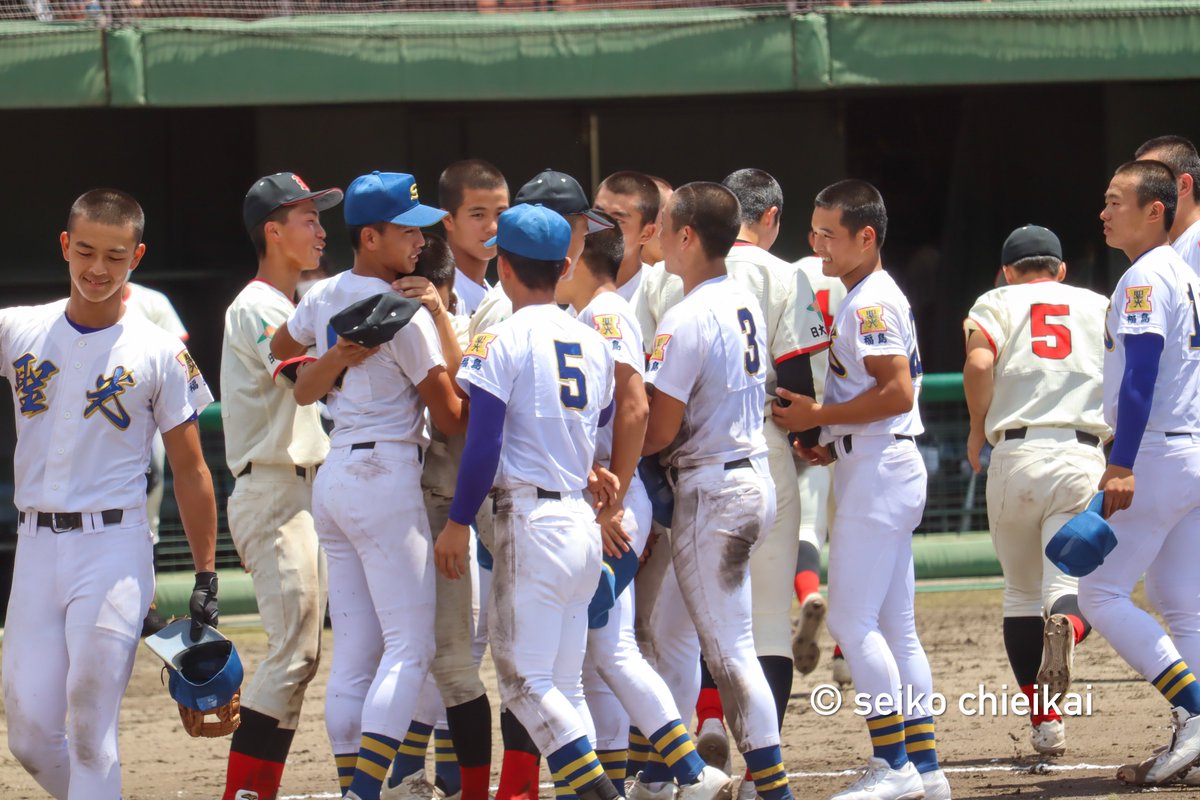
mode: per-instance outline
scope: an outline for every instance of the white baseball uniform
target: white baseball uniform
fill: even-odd
[[[16,557],[3,650],[3,680],[10,750],[45,790],[56,798],[110,800],[121,795],[117,724],[120,704],[129,680],[142,624],[154,594],[151,535],[145,512],[146,475],[152,435],[192,421],[213,398],[199,370],[180,340],[134,314],[100,331],[75,327],[65,316],[65,300],[41,306],[0,310],[0,371],[13,387],[17,440],[15,454],[15,504],[20,511]],[[78,514],[78,520],[63,519],[64,513]]]
[[[471,317],[468,332],[469,337],[472,342],[477,334],[488,330],[512,315],[512,304],[501,284],[497,284],[490,288]]]
[[[1111,425],[1118,420],[1117,402],[1125,365],[1124,336],[1152,333],[1165,339],[1147,425],[1134,466],[1135,492],[1131,506],[1108,518],[1118,541],[1116,547],[1096,570],[1079,581],[1079,603],[1090,622],[1130,665],[1150,681],[1181,656],[1190,665],[1200,664],[1200,610],[1197,606],[1193,565],[1200,556],[1200,497],[1194,489],[1200,482],[1200,325],[1196,302],[1200,295],[1200,277],[1170,248],[1162,245],[1141,256],[1123,275],[1113,293],[1106,321],[1104,377],[1105,417]],[[1145,573],[1147,596],[1168,624],[1170,635],[1148,614],[1135,606],[1129,596],[1136,582]]]
[[[1190,226],[1172,243],[1172,247],[1191,268],[1200,276],[1200,220]]]
[[[856,689],[869,695],[877,706],[868,716],[891,716],[901,708],[880,706],[880,697],[898,698],[903,685],[928,698],[933,690],[928,661],[916,633],[913,608],[914,586],[912,533],[921,520],[926,496],[926,469],[912,438],[923,432],[918,403],[922,371],[911,307],[889,273],[881,270],[868,275],[849,291],[835,317],[825,390],[825,404],[846,403],[875,386],[875,380],[867,371],[864,359],[874,356],[902,356],[909,361],[915,395],[910,411],[865,424],[840,424],[823,427],[820,441],[829,444],[839,458],[833,479],[836,509],[832,525],[828,577],[830,608],[827,622],[830,633],[843,649]],[[929,716],[927,703],[915,717]]]
[[[582,690],[581,673],[587,637],[587,608],[602,570],[600,535],[592,510],[583,496],[595,451],[597,425],[602,410],[612,402],[614,364],[607,339],[550,303],[524,307],[472,339],[456,378],[465,390],[482,389],[506,404],[503,441],[496,477],[493,584],[489,610],[490,639],[503,703],[519,719],[541,752],[548,754],[581,737],[595,735]]]
[[[774,701],[755,652],[752,628],[749,563],[752,550],[773,523],[775,500],[766,457],[767,445],[763,435],[767,354],[766,323],[756,299],[728,275],[702,282],[666,313],[657,331],[648,368],[648,380],[655,390],[686,404],[680,432],[667,459],[674,472],[675,505],[671,529],[672,559],[678,583],[699,638],[701,651],[719,689],[735,740],[742,753],[780,744]]]
[[[651,265],[643,263],[635,274],[623,284],[617,287],[615,291],[621,298],[632,304],[635,295],[637,292],[647,271],[653,269]]]
[[[424,406],[416,387],[444,363],[433,318],[423,307],[395,337],[362,363],[345,371],[341,384],[328,395],[327,406],[334,420],[330,452],[313,485],[313,506],[319,538],[328,558],[329,604],[334,627],[334,653],[326,700],[326,725],[335,755],[357,752],[363,731],[402,739],[411,719],[417,698],[435,654],[435,590],[431,535],[421,489],[422,453],[429,443]],[[347,271],[318,283],[306,294],[287,323],[289,333],[298,342],[323,354],[337,342],[329,318],[356,301],[391,290],[385,281]]]
[[[978,299],[963,324],[967,334],[978,329],[995,355],[993,392],[985,423],[986,436],[994,448],[987,474],[988,523],[1005,578],[1004,609],[1005,617],[1038,617],[1048,613],[1060,597],[1077,594],[1077,580],[1063,573],[1043,555],[1048,540],[1092,499],[1106,462],[1100,444],[1112,434],[1103,417],[1103,329],[1107,297],[1046,278],[991,290]]]
[[[470,317],[475,313],[486,295],[492,287],[485,280],[483,285],[478,284],[456,267],[455,274],[454,293],[458,299],[455,315],[462,317]]]
[[[242,705],[279,721],[280,727],[294,731],[298,723],[304,692],[319,666],[326,591],[325,559],[320,550],[312,513],[312,482],[317,468],[324,460],[330,446],[316,405],[297,406],[289,379],[277,377],[278,362],[270,353],[271,337],[296,309],[290,298],[269,283],[255,279],[237,295],[225,313],[221,363],[222,415],[227,463],[236,480],[227,508],[230,535],[243,563],[252,576],[257,604],[268,642],[268,653],[242,691]]]

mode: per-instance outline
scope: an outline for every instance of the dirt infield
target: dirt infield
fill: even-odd
[[[1090,684],[1092,714],[1068,720],[1068,752],[1061,759],[1036,759],[1029,745],[1027,720],[1015,716],[963,715],[960,700],[973,711],[978,705],[968,694],[1014,688],[1004,655],[1000,630],[1000,592],[990,590],[921,593],[917,599],[918,626],[934,670],[935,689],[946,696],[947,711],[937,719],[939,752],[957,798],[1030,797],[1075,798],[1101,797],[1134,792],[1112,780],[1116,765],[1140,759],[1169,740],[1166,703],[1096,635],[1077,653],[1075,691],[1086,692]],[[187,737],[160,681],[158,660],[142,647],[124,708],[121,740],[126,800],[218,799],[223,789],[228,740],[194,740]],[[792,787],[798,799],[827,797],[850,782],[842,772],[860,766],[869,751],[864,722],[848,708],[823,718],[811,707],[813,689],[829,680],[828,645],[815,673],[795,683],[784,733],[784,761],[793,774]],[[339,796],[322,720],[324,685],[328,672],[328,658],[309,696],[284,780],[281,798],[333,798]],[[45,797],[4,748],[0,756],[0,799],[15,800]],[[250,671],[265,651],[265,638],[259,629],[243,628],[230,631]],[[1179,796],[1190,791],[1182,787],[1157,790]]]

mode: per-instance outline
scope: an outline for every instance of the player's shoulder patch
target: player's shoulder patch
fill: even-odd
[[[883,312],[883,307],[878,305],[860,308],[855,311],[859,320],[859,332],[864,335],[884,332],[888,331]]]
[[[1133,313],[1147,313],[1152,311],[1151,295],[1153,287],[1148,286],[1132,286],[1126,288],[1126,303],[1124,313],[1128,314]]]
[[[608,339],[622,339],[623,335],[621,330],[620,319],[617,314],[604,314],[593,317],[593,324],[596,330],[604,337]]]
[[[183,348],[175,357],[178,362],[184,367],[188,380],[190,381],[200,376],[200,371],[197,364],[186,348]]]
[[[650,357],[649,361],[663,362],[665,355],[665,350],[672,336],[671,334],[656,334],[654,345]]]
[[[498,336],[492,333],[478,333],[473,338],[470,344],[464,352],[464,356],[469,356],[487,359],[490,345]]]

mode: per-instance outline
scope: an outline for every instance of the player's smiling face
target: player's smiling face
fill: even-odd
[[[415,270],[417,261],[426,241],[420,228],[388,224],[379,236],[375,238],[375,255],[379,263],[390,271],[403,275],[410,274]]]
[[[842,213],[840,209],[814,208],[811,223],[811,242],[814,252],[822,261],[823,274],[830,277],[841,277],[850,273],[861,266],[868,259],[873,248],[873,237],[868,232],[870,228],[865,228],[854,235],[842,224]]]
[[[325,248],[326,233],[319,220],[319,213],[313,201],[305,201],[291,208],[283,222],[267,222],[267,230],[268,238],[273,237],[288,262],[294,265],[300,270],[308,270],[317,268]]]
[[[496,256],[496,247],[485,247],[484,243],[496,234],[499,215],[510,207],[507,186],[496,189],[466,189],[463,194],[463,202],[454,213],[443,220],[447,238],[455,247],[480,260],[490,260]]]
[[[119,226],[106,224],[83,217],[74,219],[70,231],[63,232],[60,238],[64,259],[68,262],[73,294],[90,303],[102,303],[123,290],[131,270],[135,268],[145,252],[145,245],[137,241],[136,231],[132,225]]]

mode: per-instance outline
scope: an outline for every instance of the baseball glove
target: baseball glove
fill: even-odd
[[[216,738],[232,734],[240,725],[240,690],[237,690],[226,705],[204,712],[178,704],[179,713],[184,727],[188,734],[193,737]],[[216,716],[215,720],[207,719],[209,715]]]

